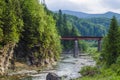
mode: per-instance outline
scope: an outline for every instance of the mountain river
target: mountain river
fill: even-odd
[[[90,56],[86,55],[82,54],[84,55],[81,54],[78,58],[74,58],[72,54],[62,54],[61,56],[61,60],[59,61],[54,69],[49,70],[45,70],[39,73],[40,74],[31,75],[31,79],[24,78],[26,79],[23,80],[46,80],[46,75],[50,72],[56,73],[57,75],[63,78],[63,80],[67,80],[74,79],[82,76],[80,74],[79,72],[82,67],[87,66],[95,66],[96,63],[95,62]]]

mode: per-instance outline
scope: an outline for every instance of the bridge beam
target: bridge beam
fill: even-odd
[[[78,42],[78,40],[75,40],[74,48],[74,52],[73,57],[77,58],[79,53]]]
[[[101,39],[99,39],[98,42],[98,50],[100,53],[101,49]]]

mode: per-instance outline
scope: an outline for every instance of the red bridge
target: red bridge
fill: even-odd
[[[75,42],[74,55],[74,57],[77,57],[79,52],[78,45],[78,40],[94,40],[98,41],[98,51],[102,50],[101,49],[101,41],[103,37],[99,37],[89,36],[65,36],[61,37],[61,40],[74,40]]]

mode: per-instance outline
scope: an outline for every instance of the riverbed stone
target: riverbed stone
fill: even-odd
[[[57,74],[53,73],[48,73],[46,77],[46,80],[61,80],[59,76]]]

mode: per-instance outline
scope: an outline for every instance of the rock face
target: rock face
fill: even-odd
[[[13,56],[13,51],[15,44],[8,44],[4,46],[0,51],[0,75],[4,75],[7,71],[9,66],[10,66],[10,62]]]
[[[53,73],[48,73],[47,77],[46,75],[46,80],[61,80],[59,76],[57,74]]]

